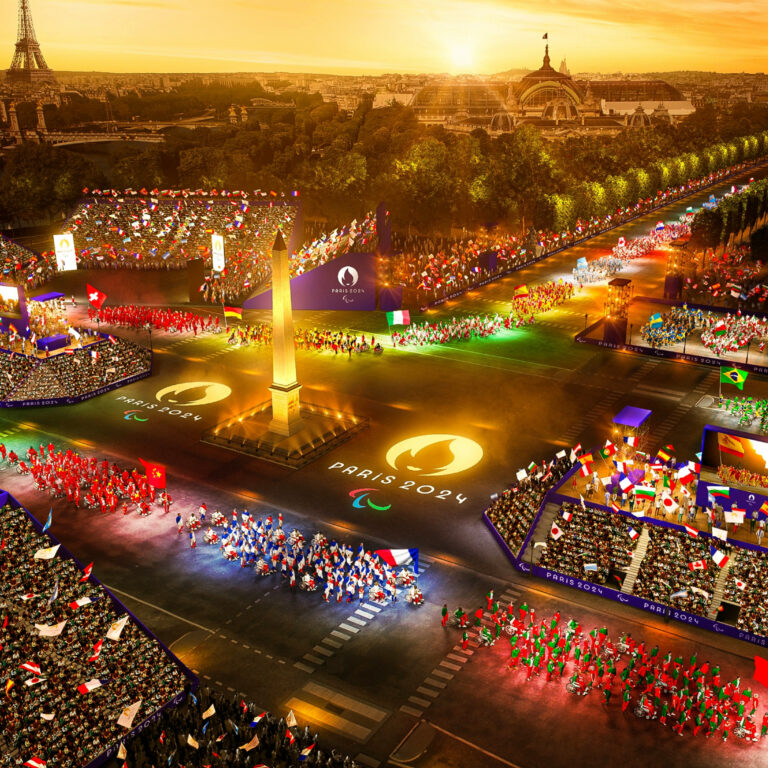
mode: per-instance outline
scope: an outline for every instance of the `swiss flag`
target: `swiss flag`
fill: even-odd
[[[166,474],[164,466],[150,462],[145,461],[140,458],[139,460],[144,466],[148,483],[155,488],[160,489],[164,489],[166,486]]]
[[[755,670],[752,678],[768,687],[768,660],[758,656],[754,656]]]
[[[106,294],[100,291],[89,284],[87,284],[87,294],[89,303],[97,310],[101,308],[107,298]]]

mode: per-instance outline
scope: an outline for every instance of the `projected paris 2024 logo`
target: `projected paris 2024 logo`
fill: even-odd
[[[388,449],[385,456],[386,462],[397,474],[338,461],[331,464],[328,469],[358,479],[366,480],[370,486],[377,482],[380,486],[388,486],[441,500],[452,499],[461,505],[467,498],[463,493],[424,481],[428,478],[444,478],[465,472],[476,466],[483,459],[483,448],[471,438],[452,434],[436,433],[417,435],[397,442]],[[348,493],[354,499],[353,506],[357,508],[367,507],[376,510],[388,509],[391,505],[384,507],[385,501],[377,496],[371,497],[376,488],[358,488]]]

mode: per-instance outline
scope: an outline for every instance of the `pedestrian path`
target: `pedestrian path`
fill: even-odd
[[[333,731],[360,743],[365,743],[390,715],[390,711],[320,683],[309,681],[285,703],[285,708],[293,710],[297,717],[303,717],[324,728]]]
[[[408,699],[408,703],[401,706],[399,711],[419,719],[445,690],[452,679],[463,669],[480,645],[477,635],[479,627],[469,625],[466,630],[469,635],[466,649],[462,648],[461,637],[464,630],[460,630],[457,636],[459,643],[451,648],[424,679]],[[521,589],[508,584],[497,600],[503,611],[511,603],[516,603],[521,597]],[[490,612],[484,610],[480,626],[493,627]],[[457,632],[456,628],[446,627],[445,632]]]
[[[712,620],[717,620],[720,606],[722,602],[726,585],[733,559],[729,559],[721,569],[717,579],[710,604],[710,608],[707,617]]]
[[[638,542],[632,554],[632,561],[622,585],[621,592],[625,594],[631,594],[633,590],[643,560],[645,556],[650,539],[649,526],[645,524],[638,540]]]

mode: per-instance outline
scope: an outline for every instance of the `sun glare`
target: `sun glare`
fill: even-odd
[[[473,67],[474,61],[473,51],[468,45],[455,45],[450,49],[451,71],[454,73],[470,73]]]

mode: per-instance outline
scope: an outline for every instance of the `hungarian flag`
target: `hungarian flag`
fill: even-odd
[[[148,462],[140,458],[139,460],[145,468],[147,480],[150,485],[157,489],[166,489],[166,474],[165,467],[156,463]]]
[[[710,550],[711,556],[715,563],[722,569],[729,561],[729,557],[714,547],[710,545]]]
[[[89,284],[87,284],[87,294],[89,303],[96,309],[101,309],[107,298],[106,294],[100,291]]]
[[[706,570],[706,562],[703,560],[697,560],[699,561],[690,562],[688,567],[692,570]]]
[[[401,325],[409,325],[411,321],[409,310],[398,310],[396,311],[386,313],[388,326]]]
[[[730,383],[736,386],[739,390],[743,391],[744,384],[748,376],[748,372],[739,370],[734,367],[721,367],[720,372],[720,383]]]
[[[720,451],[741,458],[744,456],[745,451],[740,438],[729,434],[722,433],[718,433],[718,446]]]
[[[242,320],[242,308],[224,306],[224,314],[225,318],[229,319],[233,319]]]

